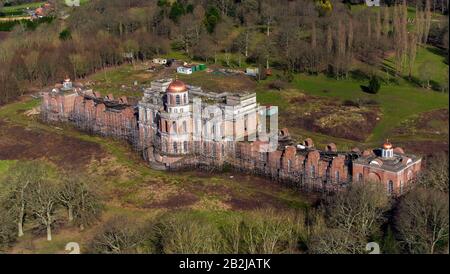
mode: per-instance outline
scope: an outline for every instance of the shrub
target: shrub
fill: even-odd
[[[67,40],[71,39],[71,31],[68,29],[64,29],[64,30],[60,32],[59,37],[59,39],[64,41]]]
[[[379,90],[381,86],[380,82],[377,76],[372,76],[369,82],[369,84],[368,88],[370,92],[374,94],[378,93]]]
[[[362,90],[363,91],[367,93],[374,94],[378,93],[379,90],[381,86],[380,81],[377,76],[372,76],[369,82],[369,85],[367,86],[360,85],[362,86],[360,86]]]

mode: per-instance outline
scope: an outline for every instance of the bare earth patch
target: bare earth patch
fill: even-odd
[[[289,127],[298,127],[309,131],[322,133],[331,136],[357,141],[363,141],[369,136],[376,124],[379,118],[379,111],[377,107],[371,106],[358,106],[346,105],[340,102],[330,100],[330,99],[301,94],[288,99],[290,103],[286,111],[286,115],[281,116],[290,118],[285,118],[285,124]]]
[[[394,134],[399,135],[422,135],[428,138],[448,139],[449,129],[449,109],[441,109],[423,113],[419,115],[405,121],[398,127],[394,130]]]

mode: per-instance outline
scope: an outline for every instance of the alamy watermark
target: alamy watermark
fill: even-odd
[[[198,97],[193,100],[192,114],[193,122],[193,141],[232,141],[236,142],[243,141],[250,141],[248,142],[261,141],[260,145],[258,146],[259,152],[272,152],[277,150],[278,144],[278,107],[274,106],[268,107],[263,106],[251,107],[244,107],[236,108],[233,106],[213,104],[202,105],[202,100]]]

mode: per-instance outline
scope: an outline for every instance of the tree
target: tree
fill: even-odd
[[[209,33],[213,33],[215,29],[216,26],[221,18],[219,12],[215,7],[211,6],[210,6],[207,11],[205,15],[205,24],[206,28]]]
[[[426,85],[422,85],[426,88],[428,89],[432,86],[430,86],[430,82],[432,78],[432,74],[433,76],[435,71],[435,66],[432,61],[428,60],[427,60],[420,65],[418,69],[419,75],[420,80],[424,83],[426,83]]]
[[[30,185],[29,206],[32,213],[46,229],[47,235],[47,240],[50,241],[52,240],[52,226],[55,220],[54,215],[58,199],[57,185],[55,181],[49,178],[45,178],[34,183]]]
[[[314,235],[311,239],[309,246],[309,253],[316,254],[361,254],[365,253],[365,246],[367,242],[365,239],[338,229],[331,228]]]
[[[15,221],[13,215],[11,214],[6,210],[2,208],[0,211],[0,250],[1,250],[6,247],[7,247],[16,240],[17,234],[17,228],[15,225]]]
[[[81,189],[81,181],[79,177],[73,174],[70,176],[64,176],[58,190],[57,194],[57,198],[62,205],[67,208],[67,213],[69,223],[73,222],[74,216],[74,208],[78,206]]]
[[[46,173],[45,167],[43,165],[36,162],[20,162],[10,168],[8,176],[6,176],[5,183],[8,187],[7,193],[7,201],[5,201],[8,212],[13,215],[17,226],[17,231],[18,237],[22,237],[24,235],[23,228],[25,218],[30,201],[30,190],[31,186],[41,181],[45,177]]]
[[[320,232],[312,237],[310,245],[311,252],[340,253],[364,253],[365,244],[371,237],[379,233],[381,224],[384,220],[383,213],[389,209],[389,199],[384,188],[378,183],[364,182],[362,183],[355,183],[350,186],[348,190],[336,193],[325,205],[325,210],[328,221],[329,230]]]
[[[97,220],[100,215],[101,211],[103,210],[103,206],[100,198],[99,191],[95,190],[92,184],[88,184],[86,180],[82,179],[86,177],[79,177],[79,183],[78,196],[76,199],[74,210],[74,219],[76,224],[79,225],[82,231],[86,226],[90,225]]]
[[[389,199],[383,186],[378,183],[367,182],[363,183],[356,183],[350,186],[349,190],[341,193],[337,193],[332,202],[328,208],[328,213],[330,217],[330,222],[336,227],[350,233],[364,237],[368,237],[373,234],[379,229],[379,225],[383,220],[383,214],[389,207]]]
[[[146,230],[142,231],[142,226],[138,224],[133,220],[124,216],[115,216],[106,222],[96,233],[89,245],[90,252],[104,254],[122,254],[137,253],[140,245],[143,243],[146,238]]]
[[[72,54],[68,56],[73,67],[73,71],[74,75],[75,78],[79,77],[83,78],[82,77],[86,76],[89,71],[89,66],[88,61],[84,54]]]
[[[180,18],[180,22],[178,34],[179,39],[183,46],[184,50],[186,54],[190,54],[190,49],[195,43],[196,45],[196,39],[198,38],[198,34],[195,25],[194,25],[190,23],[194,21],[194,17],[192,14],[189,14],[185,15]]]
[[[442,252],[446,249],[448,253],[449,217],[449,204],[448,195],[436,190],[419,187],[407,193],[400,202],[398,211],[396,217],[396,225],[402,239],[408,251],[412,253],[428,253],[432,254],[438,252]]]
[[[437,190],[441,192],[448,193],[449,191],[449,165],[448,154],[444,153],[439,153],[428,159],[425,170],[421,174],[418,180],[418,184],[425,188],[429,189],[433,189]]]
[[[182,214],[165,217],[160,223],[155,226],[155,232],[160,241],[159,245],[162,249],[160,252],[167,254],[204,254],[221,253],[222,244],[221,235],[217,228],[210,223],[200,218],[193,218],[189,215]]]
[[[409,35],[409,39],[408,56],[408,73],[410,80],[412,76],[412,71],[415,63],[417,50],[417,40],[418,42],[417,34],[415,33],[413,33]]]
[[[262,13],[262,17],[266,26],[266,36],[270,36],[271,31],[271,27],[274,22],[276,18],[277,12],[277,7],[278,7],[273,0],[264,0],[266,1],[262,1],[261,5]]]

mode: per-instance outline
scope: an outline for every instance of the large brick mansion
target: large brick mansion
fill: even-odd
[[[130,142],[138,149],[153,168],[163,169],[204,168],[230,166],[236,169],[269,177],[274,180],[290,182],[298,186],[324,190],[336,190],[351,182],[375,181],[383,184],[389,194],[401,194],[420,172],[421,166],[421,158],[406,154],[400,147],[394,147],[388,140],[379,148],[360,151],[356,148],[350,151],[338,151],[335,144],[329,144],[322,150],[315,148],[313,141],[309,138],[300,144],[293,144],[287,129],[278,130],[277,126],[270,122],[277,115],[276,108],[265,109],[258,104],[255,93],[212,93],[203,91],[200,87],[190,86],[178,80],[164,79],[153,81],[150,88],[144,90],[144,97],[138,103],[129,103],[126,97],[115,98],[111,95],[103,97],[98,93],[84,88],[66,79],[63,84],[43,93],[42,116],[45,121],[56,122],[69,122],[84,130],[103,135],[121,138]]]

